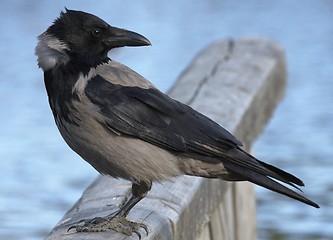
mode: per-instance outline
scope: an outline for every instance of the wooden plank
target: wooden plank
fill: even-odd
[[[241,240],[252,239],[256,239],[256,222],[255,199],[255,195],[254,191],[253,184],[248,182],[238,182],[234,184],[234,209],[235,223],[234,221],[236,231],[235,232],[235,239]],[[250,225],[252,227],[246,227]]]
[[[225,195],[220,206],[218,208],[219,215],[221,216],[221,220],[223,232],[223,237],[220,238],[219,239],[217,235],[217,239],[226,240],[236,240],[236,233],[237,229],[236,228],[235,221],[236,217],[234,211],[234,203],[235,201],[233,193],[233,187],[234,183],[228,183],[228,190]]]
[[[265,39],[243,39],[235,41],[229,39],[215,42],[199,53],[182,74],[174,86],[169,92],[170,96],[190,105],[219,123],[235,134],[247,146],[251,146],[254,140],[261,132],[283,92],[285,80],[284,54],[282,49],[275,43]],[[216,239],[256,239],[255,226],[255,209],[253,189],[251,185],[229,183],[217,180],[210,180],[187,176],[181,176],[172,181],[154,185],[146,198],[133,208],[129,215],[129,219],[143,222],[148,225],[150,235],[144,239],[197,239],[201,236],[207,236],[207,232]],[[107,215],[116,210],[130,186],[128,182],[121,180],[116,180],[106,177],[98,177],[96,181],[84,192],[82,197],[55,227],[46,239],[124,239],[123,235],[110,231],[99,233],[82,233],[68,234],[67,229],[72,223],[81,219]],[[221,217],[219,223],[211,223],[205,228],[208,223],[217,217],[211,218],[216,215]],[[136,235],[125,239],[137,239]],[[216,230],[221,223],[221,231]],[[224,235],[218,238],[220,233]]]
[[[212,240],[211,238],[210,229],[210,225],[207,223],[203,228],[201,232],[199,234],[199,238],[198,236],[197,240]]]
[[[225,195],[223,196],[223,200],[215,210],[210,220],[212,240],[219,240],[223,239],[234,240],[235,234],[234,235],[235,230],[234,225],[234,217],[233,206],[234,200],[232,192],[232,186],[228,186]],[[231,185],[234,183],[227,183],[225,184]]]

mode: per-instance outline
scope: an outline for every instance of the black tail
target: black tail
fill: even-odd
[[[236,152],[233,152],[231,160],[223,161],[226,168],[234,174],[241,176],[246,180],[271,190],[287,196],[302,202],[314,207],[319,208],[319,205],[294,191],[279,183],[271,178],[274,178],[285,183],[290,185],[299,190],[300,190],[295,184],[299,186],[304,186],[304,183],[299,179],[291,174],[284,171],[278,168],[268,164],[260,161],[256,159],[250,155],[244,152],[240,149],[237,149]]]

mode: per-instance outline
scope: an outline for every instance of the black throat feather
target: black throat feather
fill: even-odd
[[[71,61],[67,62],[69,63],[59,65],[49,70],[44,72],[44,81],[48,96],[50,106],[52,110],[55,119],[57,123],[64,121],[77,125],[79,125],[79,121],[75,121],[70,117],[71,111],[75,110],[72,103],[74,101],[80,101],[76,93],[77,92],[73,92],[73,88],[78,79],[81,74],[84,76],[88,74],[91,68],[91,66]]]

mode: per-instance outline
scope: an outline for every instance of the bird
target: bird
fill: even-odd
[[[188,175],[207,178],[215,178],[228,181],[248,181],[317,208],[319,205],[295,191],[305,184],[299,178],[281,169],[259,160],[242,149],[242,143],[222,126],[187,105],[175,100],[158,90],[154,85],[132,69],[108,57],[109,50],[121,47],[150,46],[150,42],[146,37],[135,32],[112,26],[100,18],[90,13],[65,8],[46,31],[39,35],[37,45],[35,49],[38,65],[44,72],[44,81],[49,103],[56,124],[63,138],[70,148],[103,175],[127,180],[132,183],[131,196],[117,211],[107,216],[83,220],[67,229],[77,232],[94,232],[112,230],[128,235],[135,233],[141,238],[139,231],[143,228],[148,236],[148,227],[144,224],[127,220],[127,215],[134,206],[148,194],[153,182],[163,182],[181,175]]]

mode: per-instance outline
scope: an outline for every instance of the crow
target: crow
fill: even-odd
[[[44,72],[44,81],[50,106],[57,126],[66,143],[80,156],[102,174],[131,181],[132,185],[131,197],[118,211],[105,217],[93,218],[72,226],[69,230],[93,232],[111,229],[127,235],[137,234],[141,237],[139,231],[142,227],[148,235],[147,226],[141,223],[132,222],[126,219],[129,212],[150,191],[153,181],[162,182],[183,174],[208,178],[216,178],[229,181],[249,181],[317,208],[317,204],[280,183],[284,183],[299,190],[298,186],[305,186],[300,179],[278,168],[257,159],[242,149],[242,143],[224,128],[212,120],[188,106],[171,98],[157,89],[153,84],[131,69],[109,58],[108,53],[111,49],[127,46],[141,46],[152,45],[148,39],[137,33],[112,26],[96,16],[85,12],[65,9],[49,28],[38,37],[38,43],[35,50],[39,66]]]

